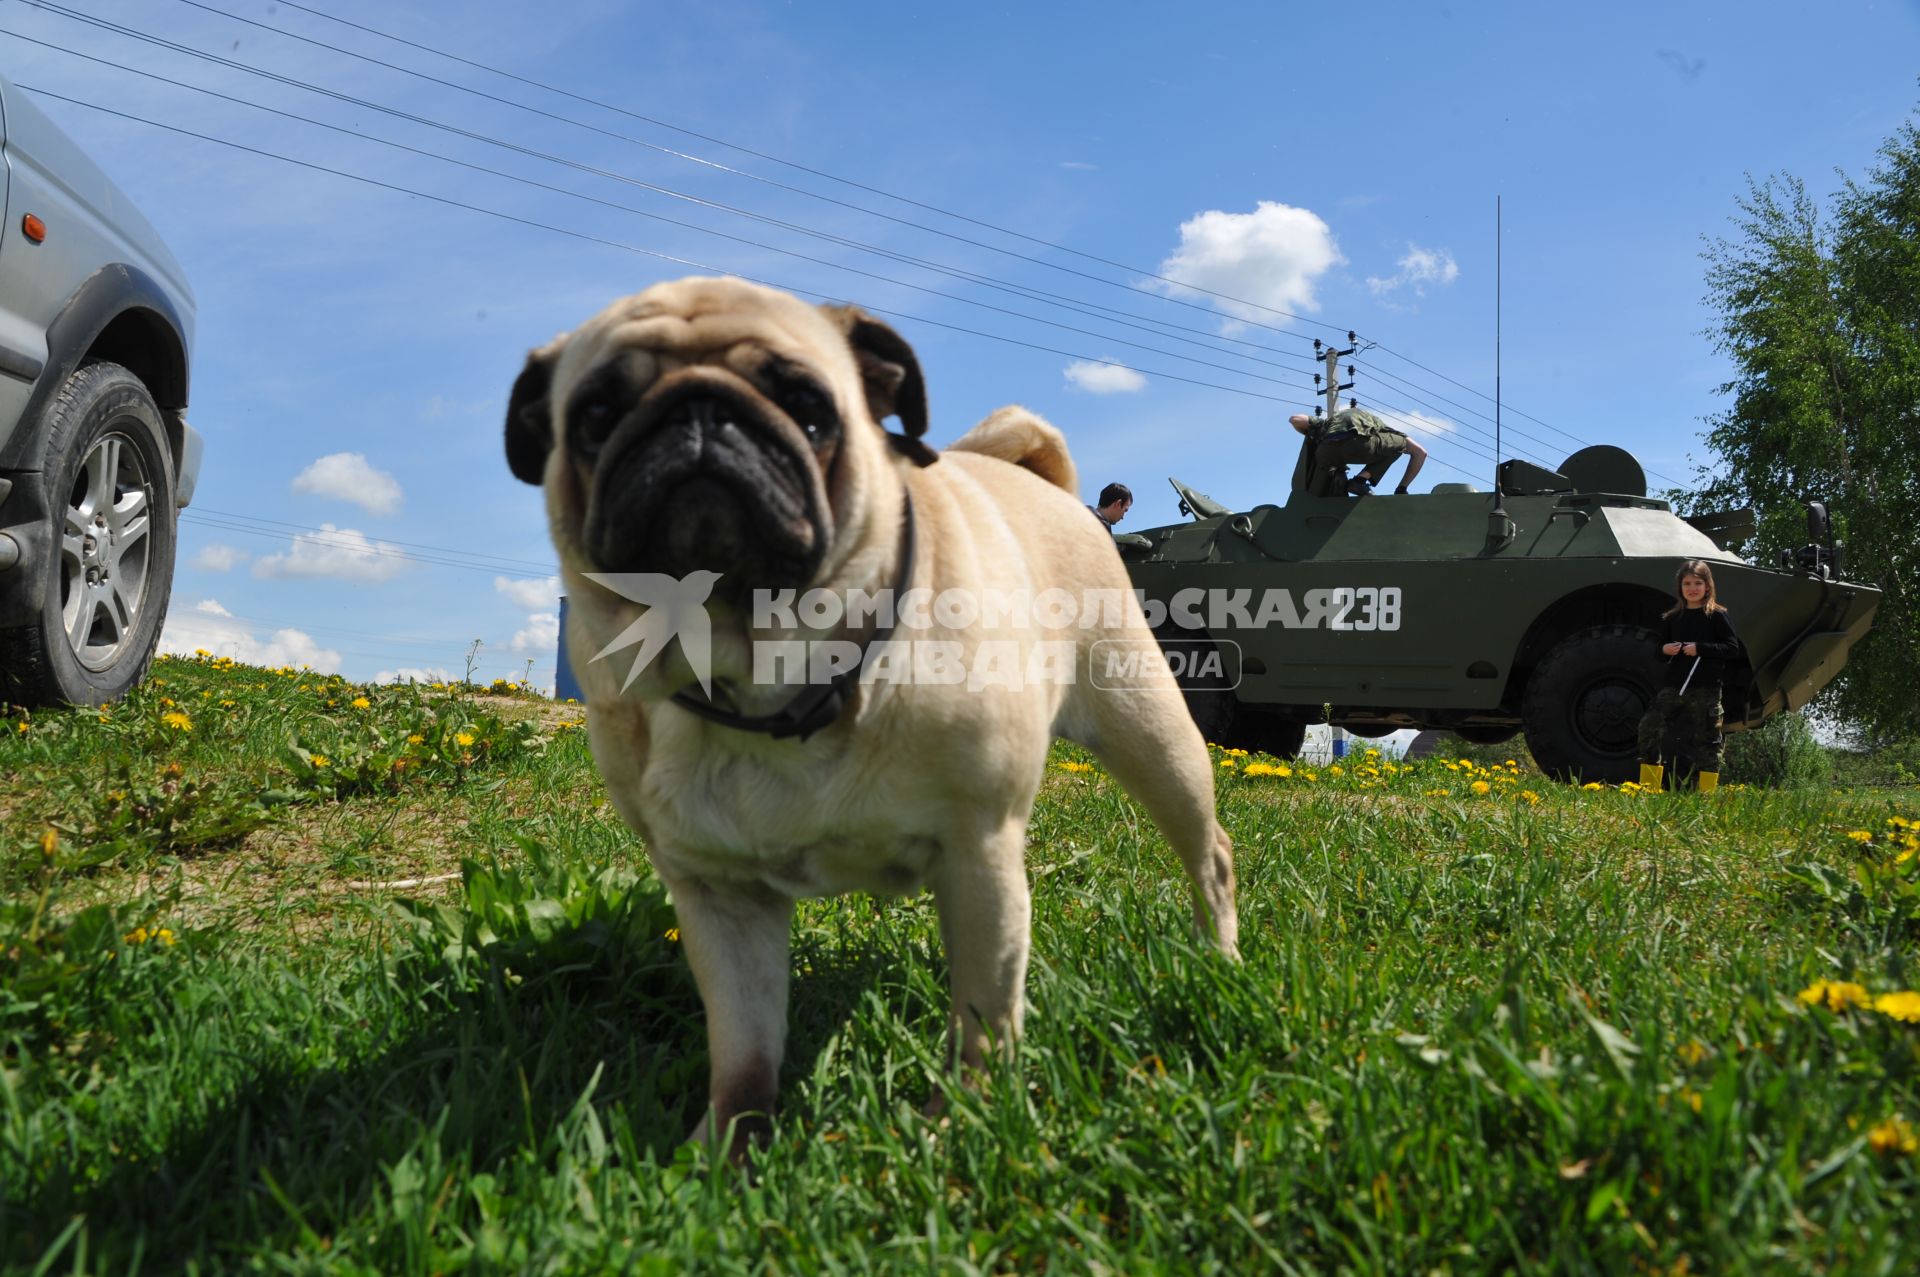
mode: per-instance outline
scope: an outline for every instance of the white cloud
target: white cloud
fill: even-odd
[[[264,639],[257,636],[251,627],[235,619],[216,600],[206,599],[190,610],[173,609],[168,614],[159,645],[162,652],[185,656],[201,650],[249,664],[273,668],[282,666],[309,667],[320,673],[337,673],[343,665],[340,652],[322,647],[307,633],[290,627],[277,629]]]
[[[494,581],[494,588],[521,607],[530,610],[552,608],[556,605],[561,593],[561,584],[558,576],[537,580],[513,579],[498,575]]]
[[[511,650],[522,653],[550,654],[556,652],[559,637],[560,625],[558,612],[530,614],[527,618],[528,626],[516,632],[510,644]]]
[[[226,572],[251,557],[249,553],[238,548],[216,543],[205,546],[196,554],[192,561],[192,566],[200,569],[217,572]]]
[[[253,574],[257,577],[277,579],[331,578],[376,583],[390,580],[404,570],[406,562],[399,547],[370,540],[361,532],[324,523],[318,532],[295,534],[290,552],[262,557],[253,564]]]
[[[1060,167],[1071,170],[1084,171],[1096,171],[1098,166],[1092,163],[1079,161],[1060,161]]]
[[[1069,364],[1063,371],[1068,383],[1075,388],[1095,394],[1134,393],[1143,390],[1148,384],[1145,376],[1133,369],[1117,364],[1080,360]]]
[[[388,684],[404,682],[413,682],[427,684],[457,682],[460,677],[443,667],[403,667],[396,670],[381,670],[371,681],[376,684]]]
[[[1271,322],[1277,318],[1272,311],[1316,310],[1314,281],[1343,260],[1328,225],[1310,210],[1262,200],[1252,213],[1233,213],[1220,210],[1204,211],[1180,226],[1180,246],[1159,267],[1160,276],[1236,299],[1211,298],[1212,304],[1236,320]],[[1155,281],[1161,290],[1177,296],[1189,296],[1186,290]]]
[[[1409,243],[1407,253],[1399,259],[1397,273],[1390,277],[1369,276],[1366,282],[1375,296],[1383,296],[1404,287],[1410,287],[1416,297],[1424,297],[1428,285],[1443,286],[1452,284],[1459,276],[1459,269],[1450,252],[1444,249],[1431,250]]]
[[[374,468],[362,453],[337,453],[319,458],[299,474],[292,482],[294,492],[306,493],[348,501],[359,505],[372,514],[388,514],[398,509],[403,499],[402,487],[391,474]]]

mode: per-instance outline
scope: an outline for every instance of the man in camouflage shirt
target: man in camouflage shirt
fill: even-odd
[[[1309,496],[1368,495],[1399,456],[1410,457],[1407,472],[1395,491],[1405,495],[1427,457],[1426,449],[1376,415],[1357,408],[1346,408],[1323,420],[1294,413],[1289,423],[1307,439],[1294,477],[1294,488]],[[1349,481],[1346,467],[1357,464],[1363,468]]]

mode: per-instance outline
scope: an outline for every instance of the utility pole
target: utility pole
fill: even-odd
[[[1326,404],[1324,409],[1329,418],[1337,411],[1340,391],[1353,389],[1355,369],[1350,363],[1345,371],[1349,380],[1343,384],[1339,380],[1338,360],[1355,354],[1357,347],[1356,332],[1350,330],[1347,337],[1349,345],[1346,350],[1324,345],[1319,338],[1314,339],[1315,358],[1324,361],[1326,368],[1324,375]],[[1323,374],[1315,373],[1314,378],[1317,394],[1321,390]],[[1350,398],[1349,407],[1357,407],[1357,399]]]

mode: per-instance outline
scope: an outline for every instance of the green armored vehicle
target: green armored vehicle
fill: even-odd
[[[1730,551],[1753,532],[1751,512],[1686,520],[1647,493],[1641,466],[1622,449],[1602,445],[1578,451],[1553,472],[1516,459],[1501,465],[1498,496],[1455,483],[1411,496],[1314,497],[1297,490],[1287,502],[1235,514],[1174,480],[1189,521],[1116,538],[1158,637],[1202,730],[1212,741],[1289,756],[1298,752],[1308,723],[1330,723],[1365,737],[1407,728],[1444,728],[1475,742],[1498,743],[1522,732],[1538,765],[1558,778],[1621,782],[1636,776],[1636,728],[1662,673],[1657,636],[1660,613],[1673,605],[1676,570],[1685,559],[1707,560],[1747,655],[1746,668],[1730,670],[1725,696],[1727,730],[1744,730],[1808,701],[1838,673],[1850,648],[1866,634],[1881,596],[1876,589],[1835,579],[1837,557],[1824,507],[1809,505],[1809,545],[1784,557],[1780,569],[1757,567]]]

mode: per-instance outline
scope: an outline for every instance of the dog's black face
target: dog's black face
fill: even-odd
[[[581,544],[599,571],[658,571],[678,577],[697,569],[713,570],[734,587],[795,588],[811,580],[833,535],[833,514],[827,493],[844,426],[831,393],[804,369],[768,356],[749,378],[712,365],[685,368],[643,385],[634,378],[636,361],[615,357],[583,377],[558,415],[571,464],[577,468],[586,497]]]
[[[720,573],[719,594],[738,598],[755,589],[803,588],[815,579],[837,533],[836,508],[864,498],[863,470],[886,453],[878,419],[897,412],[912,437],[898,442],[931,457],[916,439],[925,429],[924,395],[912,353],[892,330],[851,309],[820,311],[736,281],[680,281],[611,307],[574,335],[533,355],[513,388],[507,419],[508,463],[524,481],[550,484],[550,503],[578,567],[600,572]]]

